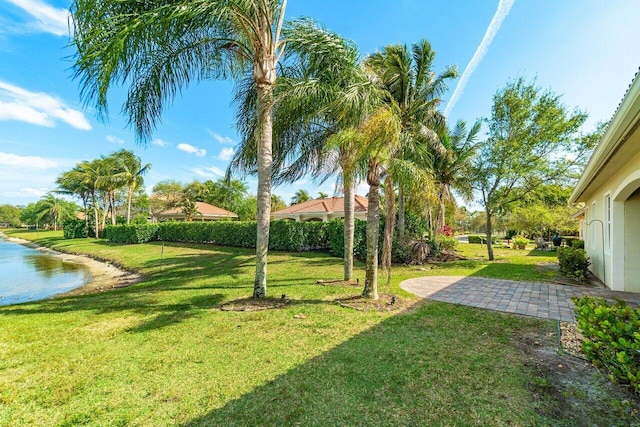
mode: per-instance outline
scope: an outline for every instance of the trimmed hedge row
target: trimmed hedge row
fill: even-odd
[[[235,221],[216,221],[214,222],[165,222],[157,224],[138,224],[107,226],[106,237],[111,241],[119,243],[143,243],[155,240],[163,241],[208,244],[248,248],[256,248],[256,221],[243,222]],[[272,221],[270,227],[269,250],[296,252],[310,250],[328,250],[335,256],[344,257],[344,219],[335,219],[327,223],[317,222]],[[366,260],[366,221],[355,220],[354,239],[354,256],[361,260]],[[397,239],[394,239],[392,250],[392,263],[407,263],[411,261],[410,248],[401,246]],[[439,243],[445,250],[455,246],[455,239],[450,238]],[[381,220],[379,247],[381,252],[384,224]]]
[[[620,300],[612,304],[607,303],[603,298],[584,297],[575,299],[577,324],[584,337],[582,349],[589,360],[593,362],[596,366],[605,367],[610,373],[611,378],[622,383],[630,384],[636,393],[640,396],[640,309],[631,309],[624,301]]]
[[[157,224],[138,224],[107,226],[106,231],[106,238],[116,243],[143,243],[155,240],[174,242],[181,242],[198,243],[250,248],[256,248],[256,222],[217,221],[215,222],[165,222]],[[326,223],[312,222],[273,221],[270,227],[270,249],[293,252],[329,248]]]
[[[113,242],[120,243],[131,243],[135,244],[148,242],[153,240],[157,240],[158,232],[158,224],[133,224],[129,225],[124,225],[106,226],[105,233],[106,238]]]
[[[469,235],[468,237],[469,243],[473,243],[480,244],[480,243],[485,244],[487,239],[485,235]],[[492,236],[492,243],[496,243],[498,239],[494,236]]]

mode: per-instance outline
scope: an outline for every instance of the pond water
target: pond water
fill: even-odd
[[[81,265],[65,262],[62,259],[45,254],[39,251],[4,239],[0,236],[0,306],[43,299],[53,295],[69,291],[85,284],[90,280],[90,274],[87,268]]]

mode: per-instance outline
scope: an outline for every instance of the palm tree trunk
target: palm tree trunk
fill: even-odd
[[[393,183],[390,175],[387,175],[384,185],[386,210],[386,214],[382,252],[382,268],[387,272],[387,283],[386,281],[387,288],[390,284],[391,278],[391,257],[393,240],[393,236],[395,224],[395,193]]]
[[[111,219],[111,221],[112,225],[116,225],[116,220],[115,201],[115,191],[111,193],[110,198]]]
[[[355,193],[354,188],[353,177],[348,173],[343,173],[344,197],[344,208],[345,212],[344,223],[344,281],[351,280],[353,275],[353,259],[354,239],[355,217],[355,204],[354,199]]]
[[[129,187],[128,195],[127,200],[127,218],[126,223],[129,224],[130,224],[131,211],[131,204],[133,193],[133,188],[131,187]]]
[[[380,176],[377,169],[378,167],[376,159],[371,159],[369,169],[367,176],[367,182],[369,185],[366,236],[367,253],[366,258],[366,273],[365,286],[362,295],[364,298],[378,299],[377,280],[378,258],[379,215],[379,198]]]
[[[399,184],[398,189],[398,234],[400,241],[404,241],[405,235],[405,202],[404,193],[402,184]]]
[[[444,228],[445,222],[445,203],[444,188],[441,188],[438,193],[438,210],[437,217],[436,221],[437,221],[435,229],[436,229],[436,232],[442,232]]]
[[[272,157],[273,95],[273,87],[276,80],[274,56],[265,54],[262,61],[254,65],[254,77],[257,84],[258,104],[258,136],[259,140],[257,161],[258,165],[257,214],[256,259],[256,268],[253,298],[266,298],[267,286],[267,259],[269,240],[271,190]]]

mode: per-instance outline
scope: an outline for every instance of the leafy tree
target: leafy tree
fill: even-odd
[[[86,101],[94,104],[102,115],[107,112],[107,94],[114,83],[129,84],[129,91],[123,109],[141,142],[148,142],[168,103],[191,82],[231,77],[243,83],[248,92],[254,92],[253,102],[239,106],[239,128],[243,135],[251,135],[251,140],[243,142],[255,145],[257,154],[258,198],[256,260],[256,269],[253,297],[266,297],[266,272],[269,231],[272,164],[273,93],[276,82],[277,66],[283,54],[286,42],[280,38],[287,0],[166,1],[150,2],[130,0],[117,1],[105,0],[75,0],[71,8],[74,27],[74,42],[78,50],[75,65],[75,74],[81,81],[81,93]],[[253,128],[252,133],[242,126],[247,123]],[[254,117],[246,121],[240,119],[247,116]]]
[[[305,202],[311,199],[309,194],[307,191],[303,189],[299,189],[294,195],[291,200],[291,204],[297,204]]]
[[[586,118],[586,114],[576,110],[572,112],[567,111],[567,107],[560,102],[560,97],[549,90],[542,90],[531,83],[527,83],[523,78],[519,78],[496,93],[493,98],[492,117],[486,121],[489,127],[488,139],[479,146],[479,153],[474,162],[473,183],[481,197],[480,201],[485,211],[488,256],[490,260],[494,259],[492,242],[494,215],[501,210],[507,209],[510,205],[541,185],[566,179],[571,167],[578,160],[574,157],[569,160],[560,153],[575,154],[581,142],[580,138],[576,138],[576,133]]]
[[[431,150],[431,168],[437,188],[438,209],[434,229],[439,232],[446,224],[446,203],[454,200],[450,189],[454,188],[469,201],[472,196],[472,188],[468,178],[472,167],[472,158],[475,154],[476,148],[475,141],[480,130],[481,122],[477,122],[468,130],[464,121],[458,121],[456,127],[450,130],[445,128],[437,139],[430,140]]]
[[[2,204],[4,205],[0,205],[0,224],[9,227],[20,227],[21,223],[20,217],[21,211],[20,207],[7,204]]]
[[[318,198],[321,199],[325,199],[329,197],[328,193],[322,192],[318,192]]]

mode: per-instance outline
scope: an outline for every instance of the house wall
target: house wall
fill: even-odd
[[[591,261],[590,270],[611,289],[640,291],[640,221],[640,202],[628,199],[640,186],[640,152],[638,152],[612,177],[598,188],[584,193],[585,207],[585,222],[580,226],[584,234],[585,248]],[[610,199],[610,212],[607,206]]]

